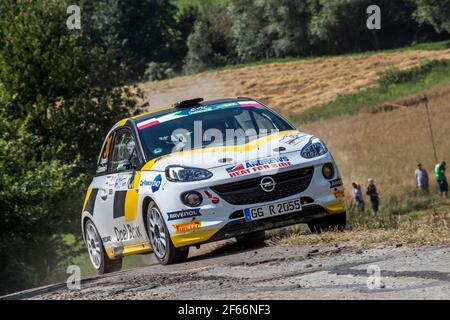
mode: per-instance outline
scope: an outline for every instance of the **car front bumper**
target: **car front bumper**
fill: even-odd
[[[214,186],[229,182],[229,178],[225,176],[221,179],[199,183],[166,183],[163,187],[164,193],[172,195],[170,201],[157,203],[162,212],[166,213],[165,217],[174,247],[180,247],[201,244],[259,231],[272,229],[311,221],[332,214],[345,212],[345,206],[342,198],[336,198],[335,191],[343,192],[343,186],[332,187],[330,181],[341,178],[335,165],[335,176],[330,180],[325,179],[322,174],[322,166],[326,163],[334,163],[334,159],[330,156],[305,164],[299,165],[298,169],[313,166],[314,170],[307,187],[301,192],[274,200],[248,204],[233,204],[227,201],[216,192]],[[247,222],[242,211],[247,208],[266,205],[282,201],[294,200],[301,199],[302,207],[300,211]],[[203,205],[197,208],[190,208],[183,204],[180,196],[174,198],[173,195],[180,195],[188,191],[197,191],[204,196]],[[177,219],[168,219],[169,212],[184,212],[182,211],[199,210],[200,214],[196,216]],[[177,225],[183,224],[197,223],[200,227],[184,232],[177,232]],[[220,199],[218,203],[212,203],[204,191]],[[297,170],[294,166],[288,170]],[[309,199],[307,203],[303,199]],[[246,179],[254,178],[250,176]]]

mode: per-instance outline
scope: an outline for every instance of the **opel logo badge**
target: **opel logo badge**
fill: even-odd
[[[275,189],[276,183],[274,179],[271,177],[267,176],[263,178],[262,178],[260,182],[260,186],[263,191],[267,192],[271,192]]]

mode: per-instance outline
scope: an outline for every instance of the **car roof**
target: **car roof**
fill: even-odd
[[[131,121],[137,123],[156,117],[162,116],[166,114],[173,113],[171,112],[182,110],[187,108],[185,107],[176,107],[175,105],[160,109],[152,110],[148,112],[122,120],[118,124],[122,123],[123,126],[127,121]],[[243,97],[238,97],[236,98],[228,98],[204,101],[198,103],[199,106],[205,106],[224,103],[243,101],[256,101],[255,99]]]

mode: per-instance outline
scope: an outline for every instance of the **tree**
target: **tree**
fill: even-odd
[[[417,10],[415,14],[418,21],[422,23],[429,23],[434,27],[437,32],[441,32],[445,31],[450,34],[450,0],[441,0],[437,1],[433,0],[416,0]]]
[[[260,59],[268,58],[273,55],[271,47],[272,39],[270,38],[266,28],[267,22],[264,18],[265,12],[265,7],[262,2],[256,2],[252,0],[243,0],[241,1],[233,1],[229,8],[230,14],[232,17],[232,22],[231,31],[233,42],[239,61],[244,62],[252,61]]]
[[[69,30],[66,26],[68,0],[5,0],[0,3],[0,208],[0,256],[2,260],[0,266],[0,291],[15,290],[42,283],[55,272],[58,265],[76,252],[76,248],[69,246],[64,239],[65,234],[74,233],[80,238],[79,218],[88,175],[93,174],[102,138],[116,121],[137,111],[138,91],[122,85],[127,70],[118,63],[110,63],[115,57],[112,52],[99,45],[83,30]]]
[[[196,21],[192,32],[187,39],[187,44],[188,52],[185,59],[184,71],[188,73],[203,71],[210,68],[214,68],[226,65],[235,61],[235,56],[231,41],[231,36],[230,32],[231,24],[230,18],[223,7],[219,6],[213,6],[207,1],[201,8],[199,15]]]
[[[413,18],[415,7],[413,0],[399,0],[395,1],[385,0],[380,0],[376,3],[381,9],[381,30],[369,30],[366,26],[366,21],[368,17],[367,8],[374,3],[370,0],[341,0],[331,1],[321,0],[314,8],[312,13],[313,17],[310,26],[311,39],[317,53],[341,53],[359,51],[376,50],[406,46],[416,41],[433,39],[435,33],[428,27],[419,25]]]
[[[256,60],[264,58],[294,56],[304,55],[310,53],[310,49],[309,32],[308,28],[311,18],[311,6],[316,0],[271,0],[255,1],[247,0],[241,1],[235,0],[230,6],[230,10],[232,18],[232,32],[233,40],[239,60],[243,62]]]
[[[170,2],[165,0],[144,0],[140,1],[128,0],[82,0],[80,4],[82,8],[83,27],[96,44],[114,53],[115,57],[110,63],[119,63],[128,67],[128,80],[140,80],[143,76],[148,62],[161,63],[169,63],[181,70],[182,62],[187,52],[186,40],[192,30],[197,10],[189,5],[180,10]]]

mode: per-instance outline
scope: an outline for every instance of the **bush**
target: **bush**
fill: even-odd
[[[417,67],[406,70],[391,69],[382,74],[378,80],[378,83],[383,86],[389,86],[389,85],[405,83],[410,82],[416,82],[423,79],[428,75],[434,72],[447,69],[450,67],[450,60],[431,60]]]
[[[173,77],[175,76],[174,66],[169,63],[159,63],[155,62],[151,61],[153,62],[148,63],[144,74],[144,78],[146,81],[150,81],[161,80]]]
[[[228,16],[216,13],[213,13],[209,16],[203,17],[197,20],[194,26],[193,32],[189,36],[187,40],[188,52],[185,61],[184,70],[187,74],[204,71],[208,69],[220,67],[233,62],[234,54],[231,45]]]

